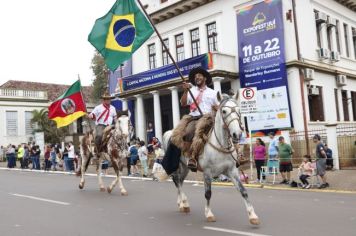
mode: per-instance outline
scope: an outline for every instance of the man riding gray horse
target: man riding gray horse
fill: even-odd
[[[181,152],[185,150],[189,150],[194,137],[196,125],[198,121],[203,115],[211,113],[218,105],[217,92],[207,86],[211,84],[212,80],[210,73],[199,67],[190,71],[189,76],[189,83],[184,82],[183,85],[184,92],[180,101],[182,106],[190,106],[190,112],[188,116],[184,116],[178,125],[173,131],[171,140],[167,148],[166,154],[163,159],[162,165],[168,175],[174,172],[178,168]],[[198,167],[196,157],[190,153],[186,156],[189,157],[188,168],[196,173]],[[188,93],[188,89],[190,89],[197,103],[194,102],[192,97]],[[199,112],[198,105],[202,113]]]

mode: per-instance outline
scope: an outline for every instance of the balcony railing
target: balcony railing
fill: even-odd
[[[8,89],[0,89],[0,98],[12,98],[25,99],[44,100],[48,100],[47,92],[45,91],[34,91],[26,90]]]

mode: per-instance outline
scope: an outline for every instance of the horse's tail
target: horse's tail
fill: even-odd
[[[161,167],[156,169],[154,175],[159,181],[163,181],[168,179],[170,177],[162,166]],[[168,144],[170,140],[172,134],[172,130],[168,130],[170,131],[165,132],[163,136],[162,145],[163,148],[166,153],[168,145]]]
[[[172,130],[168,130],[170,131],[166,131],[163,136],[163,141],[162,146],[165,151],[167,150],[168,144],[172,135]]]

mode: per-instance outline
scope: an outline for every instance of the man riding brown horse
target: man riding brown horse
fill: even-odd
[[[189,76],[189,83],[184,82],[183,85],[184,92],[180,101],[182,106],[190,106],[190,111],[189,115],[183,117],[177,127],[173,130],[171,140],[167,148],[166,154],[164,157],[162,164],[168,175],[174,172],[178,167],[181,152],[189,150],[194,137],[196,126],[199,120],[203,115],[211,113],[218,105],[217,92],[207,86],[211,84],[212,80],[210,73],[199,67],[190,71]],[[189,154],[188,168],[195,172],[197,171],[197,161],[194,155]],[[197,103],[195,103],[192,97],[188,93],[188,89],[190,89]],[[198,105],[202,113],[199,112]]]

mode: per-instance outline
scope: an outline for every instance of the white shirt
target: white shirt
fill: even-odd
[[[217,91],[214,90],[208,87],[207,86],[202,95],[201,103],[200,101],[199,106],[203,114],[206,114],[212,112],[212,106],[214,105],[218,105],[219,103],[217,99]],[[195,99],[196,98],[197,98],[200,92],[197,86],[194,86],[190,89]],[[188,92],[187,101],[187,105],[191,105],[194,102],[192,98]],[[198,109],[194,110],[196,111],[191,111],[189,115],[193,116],[197,116],[201,115]]]
[[[105,125],[110,125],[112,124],[114,119],[116,116],[116,110],[114,106],[110,105],[109,112],[109,114],[106,121],[105,119],[107,115],[106,112],[105,114],[106,109],[103,104],[99,104],[101,105],[96,106],[92,112],[90,113],[94,115],[95,123],[96,125],[100,124]]]
[[[146,146],[141,146],[138,150],[139,161],[140,160],[147,160],[147,150]]]
[[[74,147],[72,144],[68,149],[68,158],[73,159],[74,159],[75,155]]]

